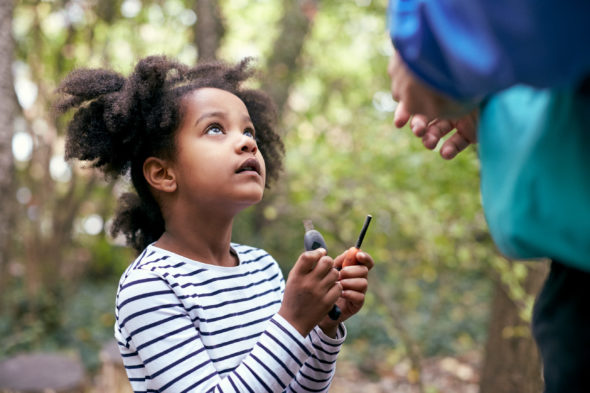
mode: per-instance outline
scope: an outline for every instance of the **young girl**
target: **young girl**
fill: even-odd
[[[231,243],[233,219],[239,211],[260,201],[267,181],[275,179],[281,166],[283,144],[274,129],[275,110],[265,94],[241,86],[251,74],[246,60],[233,67],[217,63],[190,68],[161,56],[141,60],[128,78],[104,69],[73,71],[58,88],[63,96],[57,107],[62,112],[78,107],[67,131],[66,157],[89,161],[112,178],[129,173],[137,194],[124,194],[111,233],[123,233],[139,255],[122,276],[117,294],[115,334],[134,392],[237,392],[328,391],[335,369],[335,362],[347,330],[340,323],[361,310],[367,286],[367,275],[374,262],[365,252],[357,255],[358,265],[340,270],[344,253],[333,260],[321,249],[301,253],[285,284],[277,262],[262,249]],[[326,316],[335,302],[343,312],[337,322]]]

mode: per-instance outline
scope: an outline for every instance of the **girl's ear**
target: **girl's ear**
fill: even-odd
[[[149,157],[144,161],[143,168],[143,173],[145,178],[152,188],[164,192],[175,192],[177,185],[174,172],[166,160],[154,157]]]

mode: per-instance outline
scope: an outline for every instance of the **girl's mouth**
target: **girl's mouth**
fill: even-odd
[[[260,176],[260,165],[258,161],[254,158],[249,158],[241,164],[239,168],[236,171],[236,173],[240,173],[248,171],[253,171],[259,174]]]

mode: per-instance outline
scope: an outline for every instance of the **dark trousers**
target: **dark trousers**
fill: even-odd
[[[555,261],[551,261],[551,270],[542,290],[537,298],[533,311],[532,330],[543,361],[543,371],[545,382],[545,393],[590,393],[590,273],[569,267],[562,263]]]

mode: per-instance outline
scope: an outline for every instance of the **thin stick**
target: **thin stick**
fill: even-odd
[[[359,249],[361,248],[361,245],[363,241],[368,227],[371,221],[372,217],[369,213],[366,218],[363,226],[360,233],[356,244],[356,248]]]

